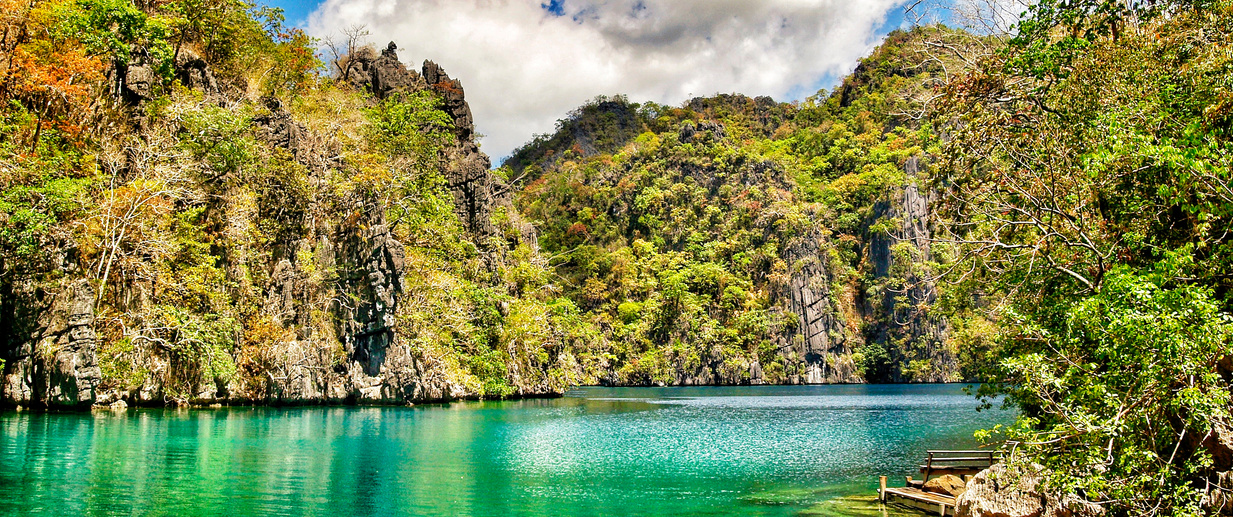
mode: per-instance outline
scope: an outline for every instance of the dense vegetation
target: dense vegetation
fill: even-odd
[[[518,389],[547,393],[577,381],[568,355],[545,352],[583,331],[570,322],[573,306],[552,293],[543,264],[526,244],[497,248],[480,248],[467,235],[442,176],[458,138],[438,92],[423,89],[380,101],[323,73],[311,38],[284,25],[279,11],[234,0],[216,2],[176,1],[143,6],[124,0],[53,0],[5,4],[0,81],[0,283],[6,375],[26,376],[18,369],[40,327],[47,300],[84,278],[94,299],[101,392],[138,400],[184,401],[196,398],[299,399],[285,388],[297,367],[344,371],[355,346],[344,338],[347,309],[363,301],[355,282],[370,273],[347,270],[346,246],[374,227],[386,227],[405,253],[402,310],[391,325],[430,374],[455,391],[415,397],[506,396]],[[37,352],[50,358],[62,352],[53,348]]]
[[[1,261],[6,375],[53,393],[58,382],[82,390],[93,382],[78,367],[97,355],[97,392],[82,396],[139,401],[413,399],[552,393],[571,383],[643,384],[850,382],[869,380],[956,380],[963,377],[946,321],[929,312],[935,289],[921,278],[931,256],[926,242],[900,208],[934,138],[930,124],[903,121],[937,80],[940,65],[917,66],[922,36],[953,37],[940,27],[895,34],[841,89],[795,106],[735,95],[694,100],[680,108],[603,98],[571,115],[558,133],[527,145],[500,174],[513,183],[516,199],[463,200],[451,175],[474,159],[469,128],[456,127],[459,86],[442,83],[377,92],[348,75],[357,59],[377,59],[375,50],[347,47],[328,70],[315,57],[311,38],[282,24],[280,12],[238,1],[141,5],[119,0],[15,3],[4,42],[4,153]],[[403,380],[380,382],[380,396],[364,390],[383,368]],[[94,300],[76,317],[63,301],[75,297]],[[489,192],[508,191],[495,176]],[[56,368],[71,370],[67,380],[54,377]],[[91,335],[71,330],[84,321]]]
[[[1006,46],[952,81],[934,119],[947,121],[954,136],[943,153],[952,162],[938,182],[949,198],[948,225],[972,275],[965,282],[998,300],[986,314],[997,324],[984,352],[995,358],[987,378],[1002,380],[1001,391],[1022,410],[1021,420],[1001,437],[1011,439],[1012,458],[1043,465],[1054,491],[1078,494],[1117,515],[1199,515],[1229,508],[1229,471],[1233,469],[1230,385],[1233,344],[1233,244],[1229,239],[1233,206],[1229,89],[1233,38],[1233,5],[1228,2],[1042,2],[1033,5]]]
[[[539,137],[507,159],[505,174],[523,186],[516,205],[540,230],[540,245],[564,279],[568,293],[603,335],[618,383],[682,382],[682,376],[716,364],[714,375],[700,380],[788,382],[807,377],[806,369],[821,362],[819,381],[963,379],[946,323],[928,313],[938,294],[927,280],[931,260],[927,223],[900,209],[906,198],[925,203],[916,179],[937,140],[931,124],[915,121],[948,60],[929,61],[921,50],[924,40],[963,42],[957,32],[935,27],[895,33],[838,89],[793,106],[734,94],[695,99],[680,108],[601,97],[562,120],[556,133]]]

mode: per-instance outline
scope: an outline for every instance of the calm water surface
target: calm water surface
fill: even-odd
[[[869,499],[879,474],[912,475],[926,448],[974,447],[973,431],[1012,419],[1002,411],[975,412],[976,401],[956,385],[845,386],[705,388],[584,388],[552,400],[459,403],[409,408],[335,408],[100,411],[82,414],[0,413],[0,514],[93,515],[555,515],[884,515]]]

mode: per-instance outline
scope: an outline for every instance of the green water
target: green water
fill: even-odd
[[[955,385],[706,388],[585,388],[560,399],[466,403],[408,408],[242,408],[207,410],[150,410],[72,414],[0,413],[0,514],[95,515],[544,515],[606,516],[611,515],[885,515],[871,498],[879,474],[912,475],[925,449],[970,447],[974,430],[1011,419],[1005,412],[975,412],[976,402]]]

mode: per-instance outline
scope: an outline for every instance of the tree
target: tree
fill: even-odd
[[[324,42],[331,52],[331,62],[337,78],[343,82],[347,82],[358,65],[354,58],[357,51],[369,44],[367,38],[371,33],[362,25],[355,25],[343,30],[341,42],[337,42],[332,38],[326,38]]]
[[[1233,145],[1229,113],[1222,101],[1233,42],[1233,4],[1226,2],[1043,2],[1033,5],[1004,50],[950,83],[936,121],[950,131],[947,174],[937,179],[946,199],[945,223],[962,258],[954,271],[981,299],[1000,328],[994,364],[985,372],[1021,411],[1021,420],[1007,431],[1013,459],[1045,465],[1053,489],[1087,497],[1118,515],[1191,515],[1218,509],[1224,473],[1233,468],[1215,443],[1230,437],[1230,392],[1225,364],[1233,351],[1233,248],[1228,230],[1233,224]]]

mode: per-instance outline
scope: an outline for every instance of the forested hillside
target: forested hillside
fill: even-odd
[[[565,280],[566,292],[604,336],[610,383],[766,383],[964,380],[950,324],[932,309],[939,295],[933,279],[939,257],[931,249],[930,211],[936,195],[925,179],[938,139],[931,125],[911,116],[920,113],[949,62],[924,54],[925,41],[948,41],[961,46],[967,38],[944,28],[922,28],[892,34],[839,88],[794,105],[734,94],[694,99],[680,107],[631,103],[623,97],[598,98],[561,121],[557,133],[540,137],[507,159],[505,174],[522,186],[515,205],[539,229],[539,245]]]
[[[489,173],[489,159],[478,151],[462,86],[429,61],[417,73],[401,64],[395,49],[352,48],[326,72],[306,34],[283,26],[280,12],[239,2],[134,4],[123,0],[71,0],[5,4],[5,35],[0,46],[4,130],[0,138],[0,356],[3,361],[3,399],[7,404],[73,406],[115,402],[166,404],[197,402],[404,402],[468,397],[554,394],[581,380],[578,359],[586,333],[570,300],[559,298],[531,238],[534,232],[511,208],[504,184]]]
[[[317,402],[394,402],[554,394],[576,384],[716,384],[958,380],[964,377],[947,321],[929,309],[939,294],[931,279],[929,206],[935,195],[918,177],[931,163],[932,128],[905,113],[918,111],[945,63],[920,65],[923,36],[948,38],[948,30],[935,28],[896,33],[838,89],[795,105],[731,95],[694,99],[680,108],[600,98],[563,121],[559,132],[530,143],[494,174],[477,144],[462,86],[429,61],[417,72],[402,65],[393,42],[382,51],[356,44],[320,62],[307,35],[283,26],[280,12],[238,2],[207,6],[175,2],[146,7],[118,0],[76,0],[14,5],[5,38],[3,216],[1,256],[3,397],[7,404],[73,406],[96,403]]]
[[[958,290],[983,294],[974,308],[992,321],[978,348],[993,359],[984,375],[1022,412],[1017,425],[990,433],[990,439],[1005,439],[1010,473],[1042,478],[1041,489],[1058,496],[1046,510],[1054,515],[1228,515],[1233,509],[1233,425],[1230,382],[1233,377],[1233,246],[1230,242],[1233,211],[1233,149],[1229,98],[1233,66],[1233,4],[1227,1],[1105,2],[1035,2],[1004,46],[980,59],[950,82],[931,117],[947,129],[939,218],[957,252]]]

